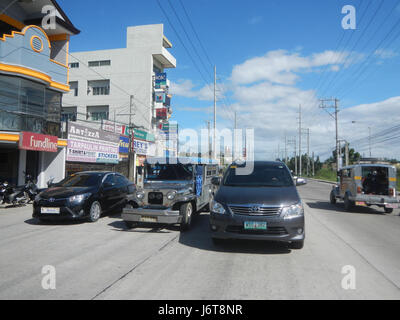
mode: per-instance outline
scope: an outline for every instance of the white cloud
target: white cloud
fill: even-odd
[[[234,83],[241,84],[249,84],[260,81],[268,81],[281,84],[292,85],[296,82],[299,77],[296,73],[299,72],[307,72],[312,71],[312,68],[328,65],[335,65],[344,64],[349,53],[342,53],[331,51],[327,51],[306,57],[302,56],[298,52],[294,53],[289,53],[284,50],[268,51],[264,56],[250,59],[239,65],[234,66],[231,78]]]
[[[174,95],[190,98],[195,98],[202,101],[214,101],[213,84],[208,84],[200,88],[196,87],[191,80],[180,80],[176,82],[170,82],[170,93]],[[218,100],[222,98],[225,91],[224,86],[220,85],[218,87],[217,96]]]

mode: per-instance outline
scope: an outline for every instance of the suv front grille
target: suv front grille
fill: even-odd
[[[162,205],[163,203],[163,193],[159,192],[150,192],[148,195],[148,203],[151,204]]]
[[[226,228],[226,232],[244,234],[254,234],[275,235],[286,235],[288,234],[287,230],[283,227],[267,227],[267,230],[245,230],[243,226],[227,226]]]
[[[243,215],[266,216],[275,216],[280,214],[281,207],[277,207],[256,206],[246,206],[232,205],[228,207],[230,208],[230,209],[234,214]]]

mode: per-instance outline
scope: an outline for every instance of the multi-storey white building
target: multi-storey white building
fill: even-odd
[[[157,104],[154,100],[154,78],[156,73],[163,73],[165,68],[176,68],[176,60],[167,50],[173,46],[164,35],[162,24],[137,26],[127,28],[127,43],[126,48],[81,52],[72,52],[70,59],[70,82],[71,92],[63,96],[63,111],[70,120],[79,119],[93,121],[109,120],[129,124],[129,113],[133,112],[132,122],[135,127],[150,133],[155,131],[157,125],[155,108]],[[131,108],[131,95],[133,96]]]

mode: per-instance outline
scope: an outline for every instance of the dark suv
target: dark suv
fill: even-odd
[[[245,239],[281,241],[290,243],[291,248],[300,249],[304,246],[305,232],[304,209],[293,179],[289,170],[285,164],[280,162],[255,161],[252,173],[247,175],[236,174],[237,168],[245,165],[232,164],[227,170],[223,178],[214,179],[213,184],[221,185],[210,206],[210,226],[214,243],[218,244],[224,239]]]

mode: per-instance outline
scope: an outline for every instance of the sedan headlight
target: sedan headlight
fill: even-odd
[[[74,202],[78,203],[83,201],[87,199],[91,194],[92,193],[86,193],[84,194],[76,195],[69,197],[69,202]]]
[[[141,191],[137,191],[136,194],[136,198],[140,200],[142,200],[144,198],[145,194],[144,192],[140,190]]]
[[[168,191],[167,198],[169,200],[173,200],[176,196],[177,192],[175,191],[170,191],[169,193]]]
[[[301,203],[299,203],[288,207],[284,207],[282,210],[282,214],[285,220],[286,219],[290,219],[303,216],[304,215],[304,211],[303,207]]]
[[[212,212],[219,214],[225,214],[226,212],[226,211],[222,205],[218,202],[213,200],[211,203],[211,208],[210,208]]]

